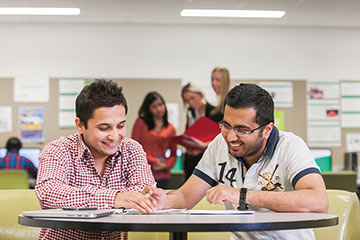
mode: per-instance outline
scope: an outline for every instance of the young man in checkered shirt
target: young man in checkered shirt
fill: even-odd
[[[39,158],[39,169],[36,187],[37,196],[43,209],[68,208],[82,208],[95,207],[99,209],[122,208],[133,208],[147,213],[155,210],[153,203],[142,192],[146,185],[154,185],[155,182],[142,147],[139,143],[126,137],[126,122],[127,104],[121,88],[115,82],[104,80],[97,80],[83,89],[76,100],[76,117],[75,122],[78,133],[65,137],[61,137],[45,146]],[[84,239],[127,239],[127,232],[121,232],[67,230],[41,228],[40,239],[74,239],[79,240]]]

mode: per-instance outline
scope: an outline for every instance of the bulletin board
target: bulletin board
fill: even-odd
[[[58,120],[59,100],[59,78],[50,78],[49,89],[50,98],[48,102],[14,102],[14,78],[0,78],[0,106],[12,106],[12,132],[0,132],[0,146],[4,147],[8,138],[15,136],[19,137],[19,107],[44,107],[44,132],[45,138],[43,143],[24,143],[22,147],[34,147],[41,148],[48,143],[62,136],[66,136],[76,133],[76,128],[59,128]],[[185,122],[184,109],[181,98],[181,79],[130,79],[112,78],[112,80],[118,83],[118,85],[123,86],[123,92],[126,98],[129,108],[127,116],[127,136],[130,137],[133,124],[137,117],[138,111],[146,94],[151,91],[156,91],[160,93],[167,103],[177,103],[179,107],[179,127],[178,132],[180,133],[184,130]],[[84,78],[85,82],[90,82],[94,80],[93,78]]]
[[[283,107],[277,107],[274,109],[284,111],[285,119],[285,123],[284,130],[295,134],[299,136],[307,143],[307,84],[306,80],[276,80],[258,79],[254,80],[242,79],[233,79],[232,82],[232,87],[241,83],[252,83],[259,84],[259,82],[278,82],[282,81],[287,82],[291,82],[293,87],[293,105],[291,108]],[[341,129],[341,147],[328,147],[324,146],[323,148],[327,148],[332,150],[332,161],[333,169],[337,168],[338,170],[343,168],[344,164],[344,155],[346,151],[346,143],[345,134],[351,132],[360,132],[360,129]]]

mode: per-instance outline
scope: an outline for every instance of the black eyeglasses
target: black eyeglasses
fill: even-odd
[[[263,124],[256,128],[252,130],[248,130],[244,129],[241,127],[233,127],[228,124],[228,123],[223,120],[219,123],[219,125],[220,129],[226,132],[228,132],[232,130],[233,129],[236,135],[244,137],[246,137],[258,130],[267,125],[268,123]]]

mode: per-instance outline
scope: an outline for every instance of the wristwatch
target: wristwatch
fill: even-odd
[[[239,205],[238,210],[246,210],[248,209],[248,205],[246,204],[246,200],[247,188],[241,188],[240,190]]]

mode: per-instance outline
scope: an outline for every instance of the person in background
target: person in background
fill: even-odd
[[[210,113],[216,108],[210,104],[206,101],[203,93],[199,87],[192,83],[189,83],[183,87],[181,94],[183,102],[188,106],[187,112],[187,116],[186,129],[196,122],[200,117],[205,116],[211,119],[216,122],[220,122],[223,117],[222,113],[218,113],[214,114]],[[187,150],[185,157],[184,166],[186,180],[190,177],[195,167],[201,158],[209,142],[203,142],[195,138],[192,138],[193,143],[193,148]]]
[[[237,209],[269,212],[273,211],[286,212],[311,212],[328,213],[328,199],[325,185],[318,166],[305,142],[299,137],[292,133],[278,130],[274,125],[274,103],[270,94],[264,89],[254,84],[240,84],[229,91],[225,99],[224,118],[220,123],[221,133],[209,145],[191,177],[177,190],[170,192],[166,195],[163,190],[150,186],[144,190],[150,194],[157,200],[157,209],[178,208],[192,209],[205,195],[209,204],[225,204],[226,209],[233,210]],[[233,232],[230,239],[315,239],[312,229],[301,229],[297,230]]]
[[[158,92],[151,92],[146,95],[138,113],[138,118],[133,127],[132,134],[132,138],[141,144],[147,154],[147,158],[148,162],[151,166],[153,174],[159,188],[167,189],[171,175],[169,170],[175,165],[177,156],[176,153],[176,144],[171,141],[169,137],[176,135],[176,131],[173,125],[168,122],[168,114],[164,99]]]
[[[142,147],[138,142],[126,137],[126,126],[127,102],[120,86],[110,80],[96,80],[92,83],[84,87],[76,99],[76,116],[75,123],[78,133],[65,137],[61,137],[45,146],[39,158],[39,172],[35,189],[42,209],[68,208],[95,208],[100,209],[123,208],[133,208],[143,212],[153,212],[155,208],[151,198],[146,197],[142,192],[146,186],[156,184],[152,175],[150,166],[147,162],[146,155]],[[127,239],[127,232],[93,231],[41,228],[39,239],[64,239],[91,240],[100,239]]]
[[[29,177],[36,178],[37,176],[37,169],[30,159],[27,158],[19,154],[19,150],[22,148],[22,144],[19,138],[15,137],[12,137],[7,140],[6,146],[7,152],[5,157],[0,160],[0,169],[11,169],[22,170],[26,170],[29,176]]]
[[[215,67],[212,72],[211,75],[211,84],[218,98],[218,104],[211,112],[211,114],[215,115],[216,114],[223,114],[224,101],[227,93],[229,91],[230,85],[230,75],[228,69],[224,67]]]

